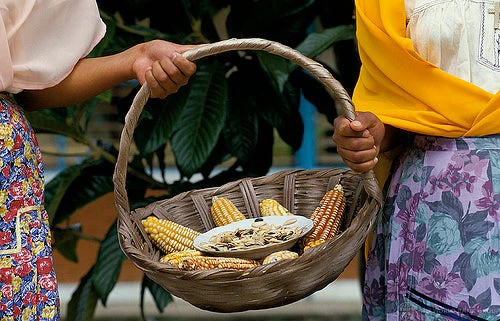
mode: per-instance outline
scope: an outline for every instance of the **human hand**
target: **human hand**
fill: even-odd
[[[144,43],[140,48],[140,54],[133,64],[133,70],[137,78],[142,85],[146,81],[150,89],[150,98],[165,98],[170,94],[176,93],[180,88],[188,83],[190,76],[194,74],[196,70],[196,64],[188,60],[180,54],[197,46],[193,45],[182,45],[160,40],[155,40]]]
[[[374,168],[378,161],[377,155],[379,154],[385,133],[385,127],[378,117],[369,112],[359,112],[354,120],[351,122],[343,116],[337,117],[334,121],[334,132],[332,139],[337,146],[337,150],[346,165],[354,171],[361,173],[366,172]]]

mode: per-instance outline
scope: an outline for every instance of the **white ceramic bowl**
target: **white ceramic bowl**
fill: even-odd
[[[272,224],[277,226],[282,225],[288,220],[293,219],[297,219],[293,224],[287,225],[291,227],[296,226],[300,229],[300,233],[299,233],[289,240],[278,243],[274,243],[255,248],[245,249],[221,250],[223,251],[209,250],[199,245],[201,244],[209,242],[211,237],[220,233],[235,231],[242,228],[251,228],[251,226],[256,220],[255,218],[247,219],[231,223],[227,225],[214,228],[196,237],[194,241],[194,247],[200,251],[215,256],[237,257],[242,258],[261,259],[272,253],[283,250],[289,249],[295,245],[298,240],[309,232],[313,226],[313,221],[303,216],[297,215],[290,215],[286,216],[274,216],[260,217],[268,224]]]

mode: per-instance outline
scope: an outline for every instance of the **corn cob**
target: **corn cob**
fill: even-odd
[[[287,250],[283,250],[281,251],[275,252],[270,254],[266,257],[264,259],[262,264],[268,264],[277,262],[282,260],[289,259],[293,259],[299,257],[298,253],[291,251]]]
[[[228,198],[215,196],[212,198],[211,215],[216,226],[221,226],[238,221],[243,220],[246,218],[236,207]]]
[[[281,216],[292,215],[288,210],[277,201],[273,199],[268,198],[263,200],[259,203],[259,207],[261,215],[262,216]]]
[[[160,219],[154,216],[150,216],[142,220],[144,228],[150,239],[160,250],[166,254],[179,251],[194,249],[193,244],[194,240],[200,233],[185,226],[166,219]]]
[[[218,257],[200,256],[196,256],[198,257],[186,258],[179,266],[180,268],[188,271],[199,270],[222,269],[244,270],[256,267],[260,265],[258,261],[251,259],[238,258],[230,257]]]
[[[319,206],[315,209],[311,216],[313,223],[313,228],[310,234],[305,239],[305,244],[315,241],[320,240],[326,241],[338,233],[340,228],[340,225],[345,207],[346,201],[343,189],[341,185],[337,184],[334,188],[326,193],[325,194],[320,202]]]
[[[311,248],[319,245],[325,243],[325,240],[318,240],[314,241],[311,241],[305,244],[304,249],[303,247],[303,252],[304,252],[309,249]]]
[[[185,250],[183,251],[179,251],[167,254],[160,259],[160,262],[169,264],[175,267],[179,268],[180,263],[184,261],[187,258],[189,258],[203,255],[202,252],[195,250]]]

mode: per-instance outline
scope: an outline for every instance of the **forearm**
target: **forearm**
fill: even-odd
[[[35,110],[45,108],[54,108],[73,105],[82,102],[95,96],[117,85],[122,82],[135,78],[132,66],[138,54],[138,47],[135,47],[118,54],[104,57],[94,58],[86,58],[79,61],[71,73],[61,82],[55,86],[41,90],[26,90],[22,92],[16,97],[23,107],[29,110]]]

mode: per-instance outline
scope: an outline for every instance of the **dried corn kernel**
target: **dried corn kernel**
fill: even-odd
[[[268,255],[268,256],[264,258],[263,263],[264,264],[268,264],[277,262],[282,260],[289,259],[293,259],[299,257],[298,253],[291,251],[287,250],[283,250],[281,251],[275,252]]]
[[[195,250],[185,250],[183,251],[179,251],[167,254],[160,259],[160,262],[169,264],[173,266],[178,268],[181,262],[182,262],[187,258],[189,258],[203,255],[202,252]]]
[[[342,218],[346,203],[346,201],[343,189],[341,185],[337,184],[334,188],[326,193],[325,194],[320,202],[319,206],[315,209],[311,217],[313,221],[313,228],[312,230],[305,239],[305,244],[314,241],[321,240],[325,241],[336,235],[339,231]]]
[[[219,257],[199,256],[197,257],[187,258],[178,266],[182,269],[191,271],[196,270],[226,269],[240,270],[244,270],[256,267],[260,265],[258,261],[250,259],[227,257]]]
[[[262,216],[281,216],[292,215],[288,210],[277,201],[273,199],[268,198],[263,200],[259,203],[259,207],[261,215]]]
[[[216,226],[221,226],[238,221],[243,220],[246,218],[236,207],[228,198],[214,196],[212,199],[211,214],[213,219]]]
[[[317,240],[315,241],[311,241],[305,244],[304,248],[303,249],[304,252],[309,249],[311,248],[319,245],[325,243],[325,240]]]
[[[142,223],[147,234],[150,239],[160,250],[166,254],[179,251],[194,249],[193,244],[194,240],[200,233],[180,224],[174,222],[166,219],[160,219],[154,216],[150,216],[142,220]]]

